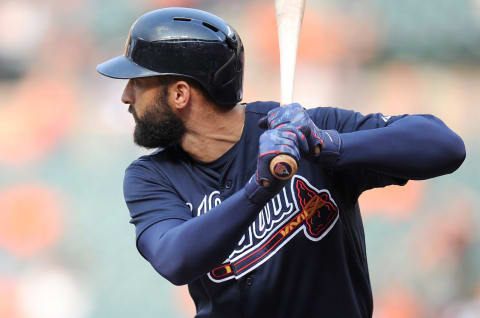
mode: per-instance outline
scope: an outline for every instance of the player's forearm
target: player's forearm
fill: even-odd
[[[152,225],[140,238],[139,246],[143,254],[160,274],[176,285],[186,284],[194,280],[225,260],[238,242],[245,230],[253,221],[263,205],[255,204],[248,200],[245,193],[242,189],[205,214],[189,220],[165,231],[165,227]]]
[[[411,115],[398,120],[387,127],[376,129],[365,130],[341,134],[342,146],[339,159],[336,164],[336,168],[367,168],[398,177],[409,179],[425,179],[453,172],[460,166],[465,157],[465,147],[461,138],[451,130],[439,119],[430,115]]]

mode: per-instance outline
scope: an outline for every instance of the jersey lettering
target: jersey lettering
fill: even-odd
[[[197,210],[197,216],[199,216],[206,213],[214,207],[220,204],[221,202],[220,196],[220,192],[218,191],[213,191],[208,195],[204,195],[203,199],[200,204]]]

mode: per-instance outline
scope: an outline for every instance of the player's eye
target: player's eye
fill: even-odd
[[[141,88],[146,86],[146,83],[144,79],[142,78],[134,78],[132,83],[135,88]]]

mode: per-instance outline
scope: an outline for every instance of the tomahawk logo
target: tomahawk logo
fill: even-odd
[[[286,187],[264,207],[255,221],[248,229],[247,233],[243,236],[237,247],[223,264],[213,269],[208,273],[208,277],[215,282],[222,282],[234,278],[238,279],[263,264],[298,234],[303,233],[308,240],[319,241],[328,233],[337,222],[339,215],[338,207],[327,189],[319,190],[312,186],[305,178],[296,175],[291,179],[290,187]]]

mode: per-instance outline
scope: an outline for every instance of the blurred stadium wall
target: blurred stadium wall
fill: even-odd
[[[0,5],[0,230],[0,318],[192,317],[193,306],[185,287],[174,287],[155,273],[135,250],[134,233],[122,195],[123,172],[127,165],[145,151],[134,146],[132,140],[133,121],[119,100],[125,81],[102,78],[95,71],[96,64],[121,53],[130,24],[142,13],[165,6],[189,6],[213,12],[231,23],[241,35],[246,48],[245,101],[279,99],[278,54],[273,1],[155,0],[29,0],[1,0]],[[300,42],[296,79],[295,99],[307,107],[337,106],[364,112],[381,112],[387,115],[407,113],[433,113],[441,118],[465,139],[468,159],[456,173],[428,181],[410,182],[404,187],[391,187],[367,192],[361,199],[375,303],[375,318],[416,317],[480,317],[480,244],[478,231],[480,222],[479,124],[480,76],[480,0],[413,0],[393,1],[371,0],[308,0]]]

